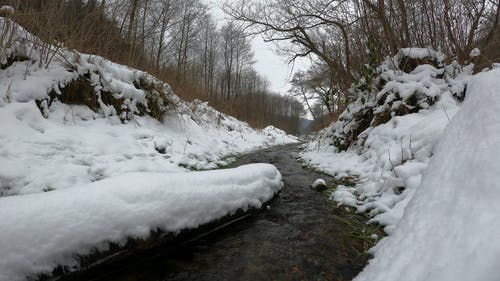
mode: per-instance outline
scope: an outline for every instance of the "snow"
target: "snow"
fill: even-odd
[[[480,56],[481,54],[480,50],[478,48],[474,48],[470,53],[470,57],[472,57],[472,58]]]
[[[58,53],[52,61],[39,61],[41,49],[36,47],[39,40],[14,23],[0,17],[0,29],[6,32],[5,40],[0,44],[0,63],[4,69],[0,70],[0,180],[0,213],[2,217],[2,230],[0,234],[0,280],[21,280],[27,275],[50,271],[58,265],[78,266],[74,256],[87,254],[94,248],[105,249],[110,242],[123,243],[129,238],[144,238],[157,228],[169,232],[177,232],[186,228],[193,228],[237,211],[258,208],[282,187],[281,176],[274,166],[263,164],[249,165],[237,169],[199,172],[190,171],[213,169],[227,165],[239,154],[274,145],[297,142],[297,139],[272,126],[257,131],[247,124],[220,112],[201,101],[185,102],[175,95],[169,86],[147,73],[111,62],[101,57],[49,46],[47,50]],[[93,109],[83,104],[63,103],[66,87],[78,79],[83,79],[94,91],[97,107]],[[10,62],[12,57],[20,57],[27,60]],[[120,100],[118,107],[109,100]]]
[[[404,50],[392,60],[393,64],[384,63],[377,70],[383,86],[368,94],[364,92],[340,117],[338,121],[319,133],[314,140],[305,145],[301,157],[306,163],[340,179],[351,178],[355,186],[337,186],[331,197],[340,205],[353,206],[358,212],[368,212],[371,217],[370,221],[382,224],[387,235],[371,251],[375,256],[355,281],[428,280],[444,281],[459,280],[498,280],[500,259],[500,208],[497,203],[500,199],[500,151],[497,146],[500,141],[500,101],[498,93],[500,86],[500,69],[495,67],[475,75],[471,75],[472,65],[461,67],[455,62],[441,66],[421,65],[407,73],[396,68],[402,55],[408,55],[413,49]],[[410,97],[417,106],[417,110],[397,115],[396,109]],[[385,114],[389,112],[391,117],[379,123],[373,122],[377,114]],[[363,128],[356,139],[349,143],[348,136],[358,128]],[[422,59],[425,53],[421,50],[410,55]],[[369,115],[372,109],[372,120],[365,120],[360,118]],[[368,126],[360,127],[360,122],[368,122]]]
[[[2,6],[0,6],[0,11],[7,12],[14,12],[15,10],[12,6],[4,5]]]
[[[324,179],[319,178],[317,179],[313,182],[311,186],[316,189],[316,188],[321,187],[325,187],[326,185],[326,183]]]
[[[224,216],[232,214],[238,209],[261,208],[263,203],[271,199],[283,186],[280,173],[275,167],[269,164],[252,164],[233,169],[176,174],[160,173],[130,173],[66,189],[31,195],[6,197],[1,199],[0,210],[3,226],[0,235],[0,251],[2,255],[0,262],[0,280],[22,280],[25,274],[48,272],[57,265],[76,266],[75,254],[86,255],[97,247],[105,250],[111,241],[123,245],[127,238],[146,238],[150,232],[159,229],[165,232],[177,232],[183,229],[196,227]]]
[[[338,121],[318,134],[314,140],[306,145],[300,156],[305,163],[339,179],[351,177],[357,182],[355,187],[338,186],[331,196],[339,205],[346,205],[354,207],[360,212],[368,212],[372,218],[370,222],[376,222],[382,224],[386,233],[392,233],[403,214],[406,206],[413,196],[421,183],[423,173],[427,167],[434,152],[437,142],[441,139],[444,130],[461,106],[461,102],[457,98],[469,80],[472,66],[460,67],[455,63],[439,68],[429,65],[419,65],[409,74],[390,67],[399,63],[384,63],[379,69],[381,77],[385,77],[387,82],[379,92],[374,93],[375,100],[367,100],[363,105],[359,100],[349,106],[349,110],[344,112]],[[374,114],[390,111],[394,112],[394,107],[399,107],[411,94],[417,97],[417,104],[421,109],[417,112],[399,116],[393,116],[388,122],[369,126],[347,150],[341,151],[335,146],[334,139],[349,133],[357,125],[353,117],[364,110],[373,108]],[[391,100],[389,93],[397,94],[402,99],[397,101]],[[437,101],[432,105],[427,104],[429,98]],[[414,55],[425,52],[421,50]],[[443,55],[434,54],[437,58]]]
[[[53,103],[50,108],[50,116],[46,119],[44,118],[33,101],[25,103],[10,103],[0,107],[0,167],[0,195],[14,195],[36,193],[49,189],[57,189],[70,188],[75,185],[87,183],[130,172],[184,172],[190,169],[211,169],[228,164],[227,157],[259,148],[290,141],[292,139],[278,134],[269,136],[254,130],[243,123],[227,117],[223,124],[216,125],[207,117],[201,118],[197,123],[188,117],[171,115],[166,123],[162,123],[148,116],[136,116],[133,122],[122,124],[116,117],[103,118],[86,107],[59,103]],[[235,129],[231,131],[226,126],[231,126]]]
[[[405,213],[395,231],[388,237],[383,239],[374,251],[375,257],[355,280],[386,281],[401,280],[402,276],[408,281],[426,280],[433,281],[476,280],[491,281],[498,280],[500,259],[500,206],[498,202],[500,198],[500,150],[497,146],[500,142],[500,101],[498,89],[500,89],[500,70],[496,69],[475,76],[468,86],[466,100],[445,131],[435,150],[435,154],[424,173],[420,186],[408,204]]]
[[[199,170],[216,168],[227,164],[230,156],[277,144],[296,142],[296,138],[286,135],[283,131],[271,126],[262,130],[254,130],[247,124],[213,109],[206,103],[198,101],[186,103],[174,94],[168,85],[146,73],[117,64],[100,57],[62,50],[58,50],[67,58],[59,60],[59,55],[44,68],[30,61],[15,62],[4,70],[0,70],[0,157],[0,196],[36,193],[48,190],[70,188],[75,185],[88,183],[129,172],[184,172],[191,169]],[[97,113],[84,105],[65,104],[48,97],[50,90],[58,93],[72,81],[80,78],[86,73],[92,86],[96,89],[99,105]],[[30,60],[37,61],[36,49],[28,51],[31,45],[22,40],[33,36],[11,22],[13,34],[12,44],[3,55],[22,56],[31,54]],[[146,95],[155,95],[164,98],[155,100],[163,114],[160,122],[147,114],[139,114],[139,104],[147,109],[142,111],[148,113],[152,105]],[[112,95],[111,99],[122,98],[124,111],[119,116],[116,108],[103,102],[102,95]],[[136,88],[137,83],[147,83],[155,89],[150,92]],[[36,104],[35,100],[41,101],[42,114]],[[0,18],[0,27],[8,20]],[[5,56],[0,61],[7,61]]]
[[[429,48],[404,48],[400,50],[400,55],[415,59],[434,58],[436,58],[438,62],[442,62],[445,58],[444,54]]]

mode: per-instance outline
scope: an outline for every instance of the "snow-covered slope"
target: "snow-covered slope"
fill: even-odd
[[[461,67],[455,63],[444,65],[442,55],[433,51],[414,49],[403,49],[399,55],[387,61],[378,70],[372,87],[363,86],[356,89],[360,96],[330,127],[319,133],[315,140],[307,145],[301,156],[307,163],[339,178],[355,177],[356,186],[339,186],[331,197],[339,203],[354,207],[360,212],[369,211],[373,221],[383,224],[389,236],[382,239],[371,251],[376,256],[355,280],[357,281],[406,280],[411,281],[498,280],[500,259],[500,209],[497,204],[500,199],[500,151],[498,147],[500,140],[500,69],[496,68],[471,76],[471,66]]]
[[[187,104],[174,94],[170,87],[147,73],[116,64],[98,56],[84,54],[46,44],[11,21],[0,18],[0,79],[0,212],[1,216],[0,247],[0,280],[20,280],[40,273],[49,274],[54,267],[61,265],[70,270],[77,268],[78,255],[84,255],[96,249],[106,249],[110,243],[122,243],[129,238],[145,238],[154,230],[176,233],[183,229],[196,227],[242,210],[259,207],[281,189],[281,175],[273,165],[264,164],[247,166],[232,170],[196,172],[190,170],[212,169],[228,164],[232,156],[262,147],[297,141],[273,126],[262,130],[254,130],[245,123],[219,112],[199,100]]]
[[[34,193],[72,187],[74,185],[92,182],[129,172],[182,172],[191,169],[210,169],[226,164],[225,157],[262,147],[292,140],[289,136],[281,134],[277,130],[261,132],[255,131],[243,123],[218,113],[223,119],[219,124],[208,116],[197,116],[198,120],[194,120],[189,113],[172,114],[162,123],[148,116],[135,116],[133,122],[124,124],[112,117],[105,118],[83,106],[63,104],[59,102],[52,102],[48,118],[43,118],[34,101],[24,103],[12,102],[0,107],[0,195],[12,195]],[[205,110],[214,111],[203,104],[197,104]]]
[[[50,46],[43,50],[35,43],[38,39],[13,23],[0,18],[0,30],[6,29],[12,32],[10,39],[2,42],[0,78],[0,161],[0,196],[34,193],[70,187],[74,185],[87,183],[128,172],[178,172],[190,169],[210,169],[226,164],[227,157],[261,147],[296,141],[281,130],[271,127],[261,130],[254,130],[245,123],[215,110],[199,100],[188,104],[176,96],[168,85],[143,72],[110,62],[103,58],[69,51]],[[52,60],[39,63],[44,51]]]
[[[361,97],[355,102],[340,116],[338,121],[319,133],[315,140],[309,143],[301,154],[302,159],[308,164],[326,172],[338,178],[353,177],[357,179],[355,186],[339,186],[331,196],[338,203],[356,207],[359,212],[369,211],[373,221],[383,224],[387,233],[391,233],[401,217],[408,202],[420,185],[423,172],[426,168],[434,152],[435,147],[449,121],[460,107],[466,83],[470,78],[472,66],[462,67],[455,63],[443,65],[444,55],[430,50],[413,48],[403,50],[395,57],[384,62],[377,70],[377,74],[372,87],[360,87],[368,90],[356,90]]]
[[[500,69],[496,69],[475,76],[468,86],[465,103],[454,117],[436,148],[430,164],[424,173],[422,182],[406,209],[405,213],[393,234],[383,239],[375,248],[375,257],[355,281],[379,281],[403,280],[412,281],[445,281],[466,280],[499,281],[500,247],[500,148]]]

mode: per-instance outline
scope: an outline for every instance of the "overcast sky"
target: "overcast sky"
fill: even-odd
[[[271,43],[265,43],[260,36],[256,36],[252,41],[252,45],[255,55],[256,62],[254,66],[256,70],[270,81],[272,90],[279,93],[286,93],[289,88],[288,80],[291,77],[292,65],[287,63],[286,58],[280,56],[275,53],[275,46]],[[202,0],[208,4],[215,18],[218,22],[219,26],[224,22],[226,17],[220,7],[225,0]],[[308,59],[296,60],[293,71],[306,68],[308,64]]]
[[[289,87],[289,81],[294,71],[306,69],[309,64],[309,59],[305,58],[299,58],[292,64],[288,64],[287,60],[285,57],[277,55],[275,52],[275,48],[274,44],[264,42],[260,36],[256,36],[253,40],[252,45],[255,55],[256,62],[255,69],[262,75],[266,77],[270,80],[272,89],[277,92],[283,93],[287,91]]]

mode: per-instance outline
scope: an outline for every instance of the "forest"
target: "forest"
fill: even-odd
[[[170,84],[178,95],[187,100],[199,99],[210,102],[212,106],[258,127],[272,124],[296,134],[299,121],[306,110],[315,121],[317,129],[324,127],[358,97],[354,88],[369,87],[371,77],[386,56],[394,55],[403,47],[428,47],[443,52],[449,60],[455,60],[461,64],[472,62],[470,52],[477,47],[483,51],[474,61],[478,70],[499,59],[499,50],[495,47],[500,39],[498,26],[499,10],[496,0],[423,0],[411,1],[397,0],[381,1],[365,0],[333,1],[319,0],[227,1],[218,3],[228,19],[222,23],[215,18],[209,4],[199,0],[132,0],[128,1],[102,0],[55,0],[12,0],[0,2],[15,7],[13,18],[38,36],[59,46],[94,54],[149,72]],[[261,76],[253,67],[255,61],[250,39],[255,35],[262,36],[266,42],[272,42],[279,53],[292,64],[298,57],[306,57],[312,61],[308,69],[296,71],[290,81],[291,86],[286,95],[271,92],[268,79]]]
[[[320,128],[335,120],[347,105],[358,98],[361,91],[367,94],[375,88],[371,81],[377,73],[377,67],[386,57],[396,55],[402,47],[427,48],[444,53],[448,63],[455,61],[461,65],[474,62],[478,71],[500,60],[499,4],[496,0],[363,0],[332,1],[328,0],[296,0],[250,1],[226,1],[225,12],[235,20],[244,24],[252,33],[262,35],[267,42],[275,42],[282,55],[292,62],[299,57],[312,57],[313,64],[306,70],[296,72],[291,80],[291,94],[301,98],[313,118],[319,122]],[[481,50],[480,55],[471,57],[471,51],[476,48]]]
[[[137,0],[131,1],[35,0],[21,1],[0,1],[0,5],[9,5],[16,10],[8,15],[46,42],[50,42],[60,48],[66,47],[80,52],[98,55],[123,64],[149,72],[169,84],[180,97],[188,101],[196,99],[207,101],[218,110],[245,121],[258,129],[271,124],[297,134],[299,119],[303,114],[303,106],[298,100],[292,97],[272,92],[269,81],[254,69],[254,55],[251,46],[251,39],[241,24],[233,22],[218,24],[207,4],[199,0]]]

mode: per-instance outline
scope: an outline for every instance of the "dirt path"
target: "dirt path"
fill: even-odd
[[[365,258],[356,254],[352,247],[357,242],[347,238],[345,226],[333,217],[339,212],[324,195],[313,190],[308,186],[319,177],[330,179],[322,175],[305,170],[291,154],[299,150],[297,144],[271,148],[247,155],[235,162],[232,166],[258,162],[272,163],[281,171],[285,185],[278,198],[270,204],[270,208],[194,242],[180,248],[173,253],[159,256],[96,280],[350,280],[359,272],[366,262]]]

